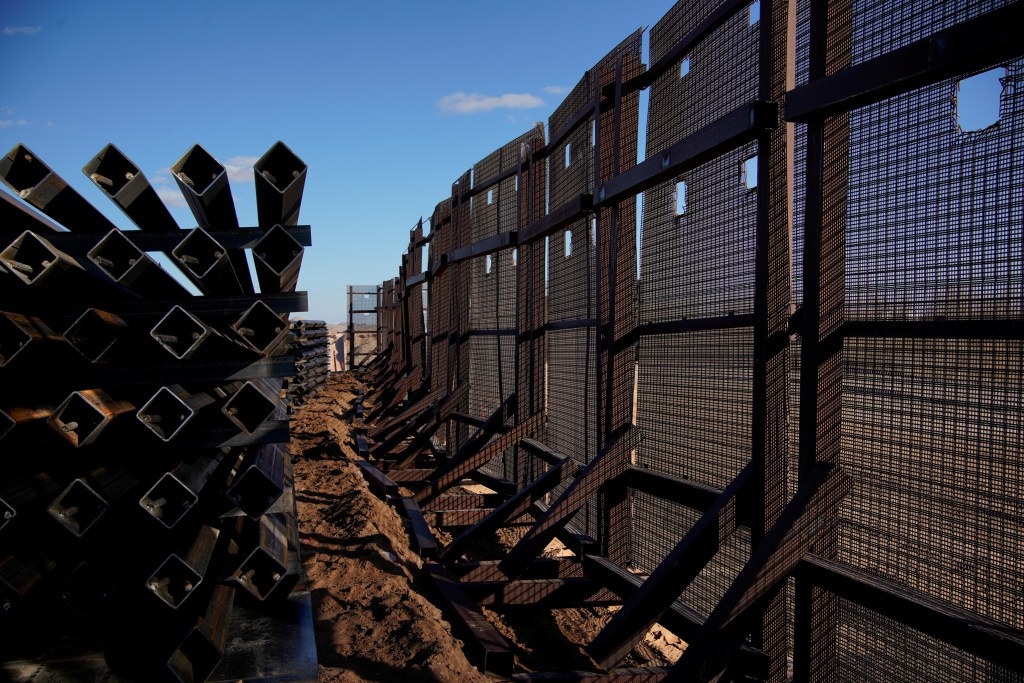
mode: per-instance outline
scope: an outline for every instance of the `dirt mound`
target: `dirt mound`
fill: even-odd
[[[295,483],[304,564],[312,594],[316,635],[322,682],[397,681],[458,681],[468,683],[491,680],[466,661],[461,642],[451,635],[451,628],[438,609],[422,595],[419,576],[420,560],[410,549],[402,522],[395,511],[370,493],[354,464],[346,413],[358,384],[347,374],[332,375],[323,390],[294,416],[291,450],[295,463]]]

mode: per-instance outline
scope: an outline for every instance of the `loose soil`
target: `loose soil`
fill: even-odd
[[[421,573],[422,562],[410,548],[403,521],[393,508],[370,493],[357,467],[347,414],[360,383],[348,373],[333,374],[321,391],[293,415],[291,450],[293,460],[303,562],[311,591],[321,679],[324,683],[376,681],[457,681],[465,683],[500,680],[477,670],[465,657],[461,641],[452,635],[451,626],[435,603],[436,597]],[[607,608],[582,608],[547,611],[524,610],[499,614],[485,610],[487,617],[516,648],[516,671],[596,669],[581,647],[598,633],[611,616]],[[655,629],[624,664],[631,666],[672,662],[681,654],[677,638]],[[515,529],[502,530],[484,552],[506,550],[519,536]],[[436,532],[441,541],[451,540],[447,533]]]

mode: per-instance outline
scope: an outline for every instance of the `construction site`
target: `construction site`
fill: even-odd
[[[197,144],[170,168],[196,224],[180,226],[141,169],[110,143],[82,171],[138,228],[122,231],[24,144],[0,161],[0,358],[0,679],[21,683],[154,681],[252,683],[392,681],[638,683],[669,681],[1024,683],[1024,126],[1024,1],[680,0],[652,27],[631,32],[581,75],[548,119],[505,141],[442,189],[430,217],[410,216],[408,245],[378,283],[337,285],[349,317],[343,324],[303,318],[310,302],[297,283],[316,228],[299,222],[308,165],[280,141],[253,164],[258,226],[240,226],[225,166]],[[993,121],[973,129],[960,109],[966,82],[993,70],[1001,87]]]

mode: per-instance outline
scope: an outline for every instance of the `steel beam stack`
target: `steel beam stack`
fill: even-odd
[[[294,374],[287,380],[285,388],[290,408],[299,407],[320,390],[326,381],[330,371],[328,346],[329,340],[326,322],[317,320],[298,320],[291,323],[291,347],[294,358]]]
[[[309,227],[295,225],[307,166],[279,142],[257,164],[259,227],[239,228],[225,168],[198,144],[171,168],[200,227],[182,230],[139,168],[111,144],[85,165],[84,173],[138,228],[121,230],[22,144],[0,159],[0,178],[19,199],[3,195],[0,237],[0,611],[0,673],[30,670],[44,678],[64,675],[59,659],[75,658],[97,680],[111,673],[141,680],[203,681],[215,673],[234,680],[249,675],[244,666],[219,664],[254,619],[285,625],[296,632],[312,626],[294,617],[306,593],[294,590],[301,580],[290,461],[285,447],[289,432],[281,378],[295,373],[287,315],[306,309],[306,293],[295,291],[302,251],[311,244]],[[309,651],[262,663],[281,674],[303,657],[308,670]],[[175,277],[149,255],[160,251],[180,271]],[[252,250],[260,292],[255,293],[245,251]]]

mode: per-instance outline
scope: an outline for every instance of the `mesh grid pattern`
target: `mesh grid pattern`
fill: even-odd
[[[642,492],[633,492],[632,499],[635,520],[643,527],[662,529],[663,533],[651,536],[647,542],[636,546],[632,556],[634,568],[643,572],[651,572],[672,549],[675,545],[698,520],[700,513],[674,502],[658,498]],[[726,542],[713,559],[681,594],[682,601],[706,615],[710,613],[741,570],[749,555],[750,539],[749,530],[740,527]]]
[[[639,324],[705,319],[753,313],[755,234],[757,192],[744,182],[743,162],[756,155],[756,144],[752,143],[705,163],[645,193],[639,312]],[[751,459],[753,387],[753,332],[750,327],[641,337],[638,347],[637,422],[642,437],[636,452],[636,465],[724,489]],[[749,25],[748,13],[742,9],[690,50],[686,75],[678,65],[656,79],[650,94],[646,150],[649,158],[757,97],[759,29]],[[651,571],[699,519],[699,512],[634,491],[630,562],[641,571]],[[684,601],[708,614],[749,557],[751,537],[745,529],[733,535],[681,597]],[[651,59],[655,61],[718,6],[718,2],[678,3],[651,31]],[[677,186],[685,182],[685,210],[677,211]]]
[[[664,473],[695,480],[723,490],[750,459],[752,359],[753,347],[750,327],[680,334],[647,336],[640,341],[637,418],[643,439],[637,450],[637,465]],[[633,534],[640,539],[659,530],[654,529]]]
[[[1024,606],[1019,588],[1024,584],[1024,467],[1021,457],[1024,347],[1020,342],[938,340],[861,339],[847,341],[844,381],[843,464],[856,485],[842,506],[839,556],[841,560],[1019,629],[1024,627]]]
[[[977,683],[1009,683],[1022,680],[1022,676],[927,635],[906,627],[893,620],[846,600],[838,600],[837,614],[840,625],[835,665],[842,680],[909,681],[924,683],[945,683],[949,681],[959,681]]]
[[[998,8],[1011,4],[1011,0],[862,0],[855,3],[852,19],[853,25],[852,43],[854,64],[880,56],[920,39]]]
[[[756,191],[745,188],[740,170],[743,161],[756,155],[756,145],[752,143],[700,166],[680,178],[686,182],[686,211],[678,216],[675,211],[675,184],[663,184],[645,194],[645,229],[641,268],[643,276],[640,324],[690,319],[707,318],[751,313],[753,309]]]
[[[690,69],[684,76],[680,67],[670,69],[653,84],[650,92],[647,140],[647,157],[652,157],[673,143],[701,129],[727,113],[757,98],[759,32],[757,24],[750,26],[747,11],[741,9],[692,49],[688,56]],[[694,26],[721,3],[714,1],[695,3],[677,3],[671,11],[651,29],[651,60],[657,60],[685,35],[688,27]]]
[[[1024,281],[1020,261],[1024,224],[1024,196],[1017,190],[1024,185],[1024,164],[1020,163],[1019,141],[1023,132],[1024,100],[1017,86],[1024,74],[1024,60],[1011,63],[999,124],[984,131],[961,132],[955,116],[956,78],[854,111],[851,115],[851,154],[846,246],[847,317],[853,319],[984,319],[1021,317],[1024,298]]]
[[[821,551],[853,566],[1018,630],[1024,627],[1024,561],[1020,446],[1024,349],[1020,340],[942,338],[944,321],[970,321],[980,329],[992,322],[1020,320],[1022,295],[1021,250],[1024,200],[1016,190],[1024,181],[1019,149],[1021,114],[1020,80],[1022,59],[1007,64],[997,124],[981,131],[962,132],[957,121],[957,84],[964,74],[866,106],[826,123],[826,226],[840,226],[843,259],[821,259],[823,286],[846,291],[823,296],[823,332],[838,330],[841,322],[932,322],[927,338],[845,337],[841,370],[841,442],[833,448],[854,486],[841,505],[837,536]],[[840,598],[815,591],[812,678],[843,681],[1018,680],[1022,678]],[[830,6],[826,73],[834,73],[847,62],[862,63],[1008,2],[884,2],[854,0]],[[805,126],[797,126],[794,154],[795,168],[794,229],[797,236],[804,234]],[[798,3],[797,83],[807,81],[809,2]],[[819,453],[833,431],[819,416]],[[803,239],[795,240],[794,259],[802,257]],[[796,279],[795,292],[802,298],[802,281]]]

